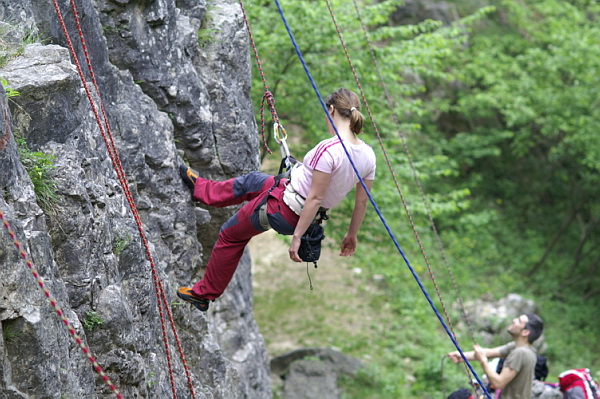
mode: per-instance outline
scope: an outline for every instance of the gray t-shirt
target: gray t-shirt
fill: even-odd
[[[537,361],[537,357],[535,349],[529,345],[515,347],[514,341],[499,348],[500,356],[506,357],[503,367],[507,367],[517,372],[517,375],[501,390],[500,399],[530,399],[535,370],[535,366]]]

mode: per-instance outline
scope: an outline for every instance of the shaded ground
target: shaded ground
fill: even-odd
[[[269,355],[272,357],[302,347],[334,347],[342,341],[361,340],[360,336],[367,336],[375,321],[374,313],[369,310],[366,298],[372,289],[365,287],[363,278],[359,278],[359,266],[355,265],[352,258],[339,257],[339,244],[324,246],[317,270],[310,264],[308,268],[314,289],[311,292],[306,263],[294,263],[287,256],[289,238],[280,236],[272,230],[265,233],[253,238],[249,246],[253,260],[254,312],[259,328],[265,339]]]

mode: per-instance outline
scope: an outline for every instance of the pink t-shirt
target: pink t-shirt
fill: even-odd
[[[359,182],[358,178],[338,137],[334,136],[321,142],[307,153],[303,161],[302,165],[292,170],[291,181],[292,188],[302,196],[306,198],[309,192],[312,180],[313,170],[331,174],[331,179],[321,205],[326,208],[332,208],[338,205],[352,188]],[[358,145],[345,141],[344,144],[362,178],[366,180],[374,180],[376,165],[375,155],[372,148],[362,141]]]

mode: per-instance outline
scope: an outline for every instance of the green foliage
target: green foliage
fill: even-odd
[[[411,124],[407,117],[397,118],[408,122],[395,127],[391,113],[408,116],[422,114],[421,102],[416,99],[425,89],[423,80],[415,79],[416,75],[449,78],[442,61],[452,54],[452,49],[464,42],[464,26],[482,17],[491,10],[486,9],[479,11],[453,26],[446,27],[437,21],[428,20],[413,26],[391,26],[384,24],[401,1],[363,2],[360,12],[369,34],[368,38],[380,61],[379,69],[372,68],[371,52],[361,50],[368,44],[352,2],[331,1],[332,8],[365,93],[369,101],[386,147],[387,156],[400,180],[402,194],[406,197],[407,206],[418,219],[418,223],[426,222],[427,208],[421,203],[419,189],[413,185],[413,173],[406,161],[403,144],[405,140],[411,140],[413,145],[427,148],[418,133],[419,124]],[[312,90],[277,12],[270,2],[254,2],[246,8],[267,83],[277,102],[277,111],[283,123],[290,126],[290,140],[294,140],[293,152],[296,156],[303,153],[316,142],[326,138],[323,112]],[[288,20],[313,76],[323,96],[342,85],[354,89],[356,85],[325,2],[289,2],[284,5]],[[421,181],[433,183],[456,173],[457,163],[449,158],[421,151],[415,164]],[[401,223],[404,212],[398,192],[388,180],[377,178],[373,189],[378,203],[388,220],[392,220],[396,227]],[[431,194],[427,197],[431,211],[436,216],[465,209],[469,206],[468,189],[453,188],[442,194]],[[393,110],[389,109],[382,93],[380,73],[392,98],[414,96],[413,101],[399,101]],[[259,73],[254,74],[252,95],[258,107],[264,91]],[[366,120],[364,140],[376,147],[371,125]],[[378,153],[378,176],[386,176],[387,164],[383,156]],[[348,216],[351,212],[351,201],[343,206],[342,212]],[[374,233],[372,240],[380,240],[381,236],[376,228],[366,228]],[[336,221],[335,235],[343,234]],[[376,219],[372,219],[373,226],[380,222]]]
[[[148,389],[154,389],[156,385],[155,374],[154,372],[149,372],[146,377],[146,385]]]
[[[482,296],[491,292],[495,298],[514,291],[537,299],[546,322],[551,371],[556,373],[579,364],[586,364],[593,369],[599,367],[597,331],[600,326],[594,314],[600,304],[599,294],[598,251],[600,210],[595,199],[600,196],[598,165],[600,142],[597,133],[600,123],[597,92],[600,45],[598,41],[600,7],[597,2],[540,0],[531,2],[495,1],[497,11],[474,31],[464,52],[457,52],[449,64],[449,71],[461,81],[440,89],[440,81],[430,80],[431,100],[426,103],[434,122],[423,127],[448,157],[461,163],[451,185],[466,185],[473,194],[469,213],[442,216],[442,230],[452,257],[469,271],[461,281],[472,296]]]
[[[4,79],[0,79],[0,81],[3,87],[4,87],[5,93],[8,98],[19,96],[20,94],[19,92],[9,87],[8,81]]]
[[[121,234],[116,236],[112,246],[113,250],[113,253],[117,256],[118,256],[122,253],[124,249],[128,247],[131,242],[132,238],[131,235],[126,233],[127,234]]]
[[[34,187],[35,194],[40,205],[47,212],[58,199],[56,191],[57,189],[56,184],[51,175],[52,170],[55,168],[54,163],[56,156],[39,151],[31,151],[28,146],[24,138],[17,138],[17,142],[20,159],[23,165],[26,169]]]
[[[95,327],[102,325],[104,321],[100,316],[99,314],[93,311],[87,311],[85,315],[85,319],[83,321],[83,325],[85,329],[89,331],[93,331]]]
[[[203,48],[208,46],[215,41],[218,29],[213,26],[213,19],[212,12],[214,12],[214,7],[208,6],[206,13],[197,34],[197,39],[198,47]]]
[[[418,95],[424,91],[423,82],[415,78],[416,74],[445,77],[442,60],[451,54],[451,48],[463,40],[463,31],[452,27],[444,27],[438,22],[429,20],[414,26],[384,26],[381,21],[386,21],[401,1],[365,2],[360,12],[369,34],[369,40],[380,62],[378,69],[374,68],[371,53],[363,50],[366,46],[366,38],[352,2],[333,0],[331,4],[362,86],[373,110],[381,132],[388,138],[395,137],[397,128],[392,122],[391,112],[388,108],[379,77],[381,75],[392,98]],[[256,43],[267,83],[276,100],[278,114],[284,125],[291,125],[298,128],[304,144],[298,143],[294,150],[302,154],[313,143],[324,138],[325,124],[323,112],[300,64],[276,9],[267,0],[253,3],[247,7],[250,24]],[[290,25],[307,64],[323,96],[340,87],[356,88],[356,84],[325,2],[287,2],[284,6]],[[422,113],[419,100],[399,101],[393,111],[403,123],[408,115],[418,115]],[[257,107],[265,91],[260,76],[254,71],[252,96]],[[365,126],[368,132],[372,128]]]
[[[471,37],[469,47],[463,52],[457,52],[451,63],[451,71],[461,82],[460,90],[446,89],[444,98],[432,98],[431,110],[438,115],[436,123],[425,127],[449,157],[460,162],[461,173],[453,184],[466,184],[470,191],[478,194],[471,202],[473,214],[495,212],[510,238],[495,233],[490,239],[504,241],[506,254],[517,260],[514,271],[535,278],[541,293],[550,288],[561,290],[562,295],[597,295],[600,279],[595,266],[600,229],[597,222],[600,217],[600,210],[593,199],[600,196],[599,174],[600,144],[597,133],[600,123],[597,89],[600,83],[597,71],[600,67],[600,45],[597,39],[600,29],[595,19],[599,12],[598,3],[549,0],[522,2],[497,1],[497,12]],[[439,80],[429,84],[439,93]],[[567,279],[566,283],[559,285],[546,282]],[[455,226],[464,225],[448,221]]]

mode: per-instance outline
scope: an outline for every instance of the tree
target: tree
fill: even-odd
[[[430,132],[439,139],[445,154],[460,162],[460,176],[456,181],[466,183],[473,194],[474,208],[483,213],[493,212],[511,236],[495,237],[505,246],[503,252],[515,260],[514,268],[528,276],[556,282],[539,286],[543,290],[554,287],[557,296],[570,295],[573,291],[587,297],[598,296],[600,248],[600,208],[595,199],[600,198],[600,140],[597,133],[600,129],[599,87],[600,49],[598,19],[600,8],[597,2],[545,0],[527,1],[506,0],[497,2],[497,12],[471,36],[467,50],[455,53],[452,69],[459,83],[453,91],[447,85],[443,99],[432,99],[431,109],[437,125]]]
[[[429,180],[452,173],[453,162],[445,157],[429,153],[429,146],[421,150],[421,137],[416,117],[424,112],[418,96],[425,88],[422,76],[444,79],[450,76],[446,73],[443,61],[464,38],[464,31],[459,21],[456,26],[446,27],[440,22],[429,20],[416,25],[390,26],[388,22],[392,13],[403,2],[396,0],[378,2],[362,1],[358,10],[348,1],[330,0],[329,3],[372,111],[388,155],[414,212],[422,216],[426,213],[413,182],[413,173],[407,162],[402,137],[411,143],[420,179]],[[302,154],[316,142],[325,138],[325,116],[288,36],[275,5],[270,1],[263,0],[246,6],[249,22],[269,88],[275,98],[278,115],[290,133],[294,155]],[[348,87],[360,94],[326,3],[317,1],[282,1],[282,7],[308,66],[323,97],[338,87]],[[388,174],[384,157],[378,153],[379,170],[374,191],[390,219],[400,226],[406,226],[406,218],[393,183]],[[428,193],[435,213],[455,212],[464,205],[465,190],[459,188],[440,195],[436,192]],[[257,108],[264,93],[263,83],[259,74],[254,73],[252,95]],[[365,122],[365,140],[373,146],[378,147],[371,122],[368,118]],[[373,219],[374,239],[379,240],[385,233],[378,220]],[[390,104],[384,93],[382,80],[394,104]],[[378,68],[374,63],[370,48],[375,52]],[[480,13],[467,19],[474,20],[484,14]],[[361,111],[368,117],[365,106]],[[428,224],[427,219],[421,218],[422,223]]]

